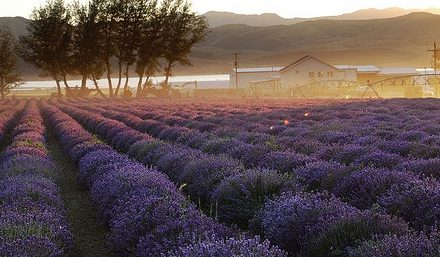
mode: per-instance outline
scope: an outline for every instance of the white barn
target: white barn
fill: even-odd
[[[275,81],[283,87],[292,87],[322,80],[338,80],[357,81],[357,72],[356,68],[346,67],[340,69],[332,65],[326,63],[312,56],[308,55],[285,67],[272,67],[252,68],[238,69],[238,89],[248,89],[251,83],[266,81]],[[237,73],[234,68],[230,74],[230,88],[237,88],[236,81]]]
[[[279,79],[280,77],[280,71],[284,67],[263,67],[259,68],[238,68],[238,89],[247,89],[251,82],[264,80]],[[237,88],[236,79],[236,74],[235,69],[230,73],[230,88]]]

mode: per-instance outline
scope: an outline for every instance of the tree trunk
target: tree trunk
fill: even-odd
[[[66,89],[70,89],[69,85],[68,85],[66,76],[65,73],[62,77],[64,85],[65,85]]]
[[[111,67],[110,60],[108,59],[106,60],[107,76],[109,92],[109,97],[112,98],[113,96],[113,89],[111,77]]]
[[[60,83],[58,79],[54,80],[56,81],[57,89],[57,96],[60,98],[62,96],[61,87]]]
[[[169,94],[169,78],[171,75],[172,61],[171,63],[169,60],[168,65],[166,69],[166,78],[164,84],[164,88],[165,86],[164,90],[166,90],[166,96],[170,95]]]
[[[148,85],[150,79],[150,75],[147,75],[145,82],[143,84],[143,90],[145,90]]]
[[[139,75],[139,79],[137,88],[136,97],[141,97],[143,94],[143,86],[142,88],[143,82],[143,77],[145,70],[144,66],[142,69],[141,67],[141,71],[137,74]]]
[[[127,62],[126,67],[125,74],[126,78],[125,79],[124,92],[124,94],[127,89],[128,91],[129,76],[129,68],[130,66]]]
[[[148,91],[145,90],[147,90],[147,87],[150,79],[150,75],[147,75],[145,82],[144,81],[142,91],[144,95],[146,91],[146,94],[146,95],[143,96],[148,96]]]
[[[168,65],[165,70],[166,74],[166,76],[165,83],[164,81],[166,87],[168,88],[168,84],[169,78],[171,75],[172,62],[168,62]]]
[[[5,83],[3,81],[5,80],[1,79],[0,89],[1,93],[1,99],[3,100],[5,97],[5,92],[6,88],[2,85]]]
[[[87,75],[83,75],[82,78],[80,92],[80,96],[82,97],[86,96],[87,86],[86,88],[87,79]]]
[[[118,97],[119,92],[122,80],[122,63],[120,60],[118,63],[118,73],[119,71],[118,77],[119,75],[118,79],[118,83],[116,89],[114,93],[114,97]]]
[[[97,79],[94,77],[93,76],[92,80],[94,83],[96,89],[99,95],[104,98],[108,98],[106,96],[99,87]]]

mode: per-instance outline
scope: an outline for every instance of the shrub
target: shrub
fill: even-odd
[[[317,161],[308,163],[304,166],[294,170],[293,174],[297,177],[298,182],[305,186],[308,191],[319,190],[317,191],[329,190],[329,191],[333,190],[337,183],[338,183],[350,174],[350,170],[345,166],[338,163],[333,162],[321,161]]]
[[[386,153],[381,151],[376,151],[369,154],[360,157],[356,159],[355,164],[356,165],[363,167],[385,168],[387,168],[391,169],[395,167],[400,163],[402,162],[402,158],[399,156],[395,154]]]
[[[296,195],[288,194],[284,194],[273,200],[269,200],[263,208],[259,217],[263,234],[268,239],[274,244],[279,246],[293,255],[298,253],[305,249],[308,243],[314,238],[326,230],[331,224],[348,217],[359,213],[359,211],[341,202],[336,198],[320,194],[313,194],[301,193]]]
[[[218,219],[222,222],[230,224],[235,224],[242,228],[247,228],[249,221],[263,205],[266,198],[279,195],[285,189],[295,189],[294,183],[292,177],[288,175],[283,175],[273,170],[259,169],[254,170],[247,170],[246,172],[232,176],[223,181],[215,190],[213,194],[213,198],[212,202],[216,204]]]
[[[85,185],[91,186],[94,181],[95,180],[91,180],[97,168],[104,165],[108,164],[117,163],[124,163],[126,164],[131,162],[128,157],[124,155],[119,154],[112,150],[99,150],[97,151],[93,151],[89,152],[82,157],[79,162],[79,173],[78,180],[82,183],[87,184]]]
[[[433,177],[437,179],[440,179],[440,158],[437,158],[433,159],[429,159],[427,160],[423,159],[409,160],[407,161],[402,163],[395,168],[398,170],[403,170],[412,172],[416,174],[423,175],[427,177]]]
[[[376,214],[368,211],[360,214],[354,215],[337,221],[329,226],[324,232],[320,234],[309,243],[303,253],[304,256],[324,257],[331,256],[337,257],[335,256],[343,257],[347,256],[350,247],[354,247],[361,242],[368,240],[380,238],[390,234],[401,235],[408,233],[409,229],[407,224],[402,221],[392,218],[386,215]]]
[[[336,187],[334,188],[333,193],[344,201],[357,208],[363,209],[367,209],[377,202],[377,200],[391,189],[393,185],[399,185],[408,183],[417,178],[412,173],[404,172],[400,172],[368,168],[362,169],[364,170],[354,172],[343,179],[336,183]]]
[[[178,203],[172,202],[166,205],[158,205],[143,214],[142,219],[146,225],[146,233],[140,240],[137,246],[137,256],[141,257],[148,256],[159,256],[163,253],[177,250],[181,247],[184,247],[194,242],[194,238],[201,240],[210,238],[213,236],[220,238],[231,238],[235,232],[216,223],[197,212],[192,205],[186,207]]]
[[[437,223],[440,218],[440,185],[435,179],[426,179],[424,180],[414,180],[409,183],[405,183],[400,185],[396,185],[378,200],[379,205],[385,209],[389,214],[401,217],[408,222],[413,227],[418,230],[422,230]]]
[[[244,167],[238,161],[225,156],[203,156],[203,157],[195,159],[183,166],[177,180],[181,185],[186,184],[185,189],[193,199],[200,199],[205,202],[209,201],[211,191],[225,178],[238,173],[244,170]]]
[[[305,165],[310,162],[314,161],[316,160],[308,156],[287,151],[282,152],[280,151],[272,151],[263,155],[258,162],[256,166],[264,167],[270,169],[277,170],[282,173],[291,173],[297,168]]]

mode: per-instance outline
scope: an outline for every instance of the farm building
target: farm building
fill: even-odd
[[[336,68],[343,70],[351,69],[355,69],[356,73],[357,81],[362,82],[372,81],[376,81],[378,77],[378,73],[382,70],[380,69],[374,65],[335,65]]]
[[[346,88],[367,87],[367,83],[372,83],[400,77],[422,74],[422,71],[409,67],[396,67],[380,68],[374,65],[332,65],[327,63],[312,56],[308,55],[284,67],[238,68],[238,79],[235,69],[230,72],[230,88],[233,89],[237,88],[244,91],[248,91],[250,95],[288,95],[292,96],[299,91],[306,91],[306,93],[313,93],[318,94],[325,89],[341,93],[338,87]]]
[[[318,59],[311,56],[306,56],[289,65],[280,70],[280,81],[283,86],[293,87],[309,83],[313,81],[334,80],[341,80],[356,81],[356,70],[351,68],[345,69],[339,69]]]
[[[368,81],[373,82],[389,78],[404,76],[415,75],[421,74],[417,69],[410,67],[392,67],[380,68],[374,65],[335,65],[336,68],[341,69],[347,69],[351,68],[357,70],[357,81],[365,83]]]
[[[384,79],[393,77],[408,76],[413,75],[417,75],[421,74],[416,68],[408,67],[391,67],[389,68],[381,68],[379,73],[378,74],[379,79]]]
[[[251,82],[267,80],[280,79],[280,71],[284,67],[263,67],[259,68],[238,68],[238,88],[243,89],[247,89]],[[230,75],[230,88],[237,88],[237,84],[236,73],[235,68]]]
[[[277,83],[283,87],[294,87],[298,85],[303,85],[313,81],[330,80],[342,80],[357,81],[357,73],[355,68],[349,67],[341,69],[329,64],[309,55],[302,58],[284,67],[272,67],[250,68],[246,68],[238,69],[238,88],[236,83],[237,81],[236,77],[237,73],[234,68],[230,74],[230,87],[233,88],[245,89],[254,83]]]

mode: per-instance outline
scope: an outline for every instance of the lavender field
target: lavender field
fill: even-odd
[[[152,256],[171,257],[281,256],[420,257],[440,256],[440,107],[440,101],[435,99],[357,100],[295,100],[155,99],[151,100],[65,99],[18,100],[13,99],[0,101],[0,256]]]

